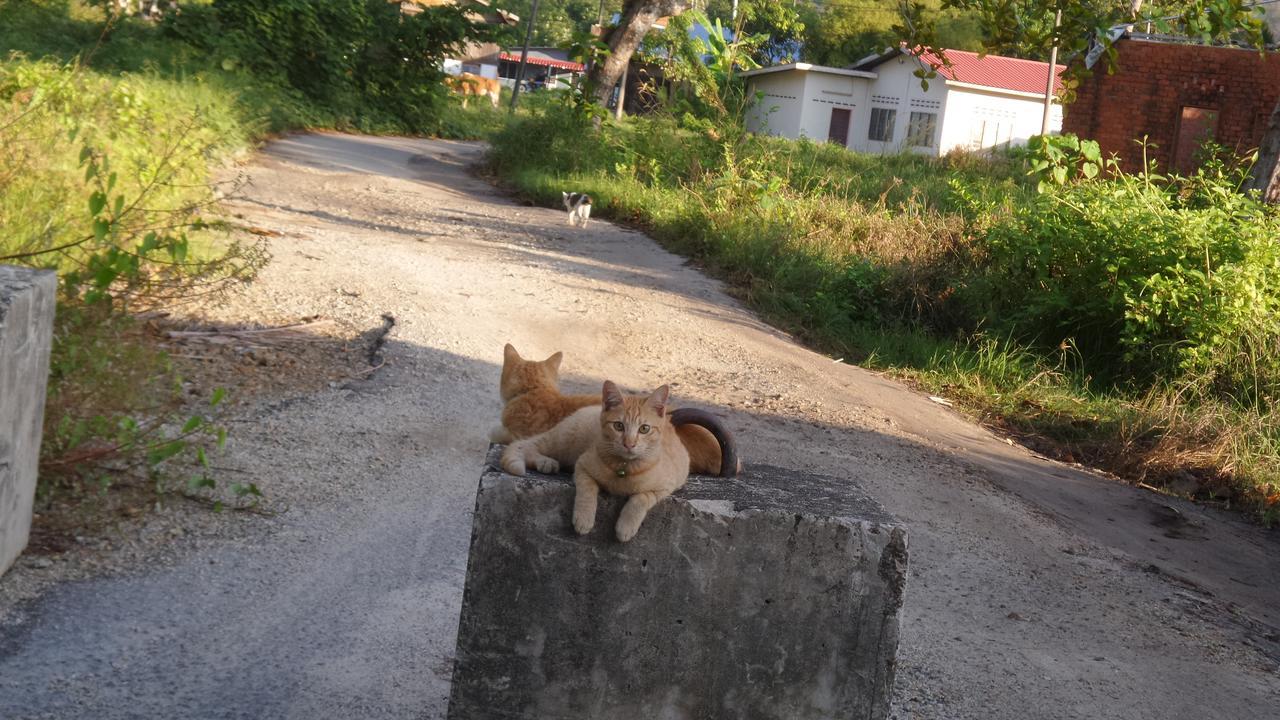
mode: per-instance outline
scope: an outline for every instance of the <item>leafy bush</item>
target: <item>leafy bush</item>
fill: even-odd
[[[167,360],[137,329],[130,313],[199,297],[252,274],[265,258],[257,244],[241,245],[203,215],[212,198],[210,163],[247,141],[246,131],[224,104],[202,102],[218,97],[206,88],[185,88],[148,74],[109,79],[78,66],[48,61],[30,62],[14,57],[0,65],[0,227],[0,261],[58,269],[60,280],[40,476],[40,498],[44,504],[128,479],[151,479],[160,466],[180,455],[199,464],[222,436],[208,416],[180,417],[179,380]]]
[[[1107,179],[1063,184],[1028,200],[987,231],[987,264],[968,292],[974,315],[997,329],[1050,346],[1073,341],[1085,354],[1095,370],[1144,381],[1206,375],[1218,386],[1244,390],[1263,382],[1273,396],[1280,387],[1276,341],[1280,340],[1280,291],[1271,280],[1280,269],[1280,212],[1238,191],[1248,169],[1214,160],[1189,177],[1162,177],[1151,171],[1129,176],[1113,167]]]
[[[166,21],[167,33],[213,55],[224,72],[246,71],[263,80],[296,90],[311,102],[326,108],[364,130],[430,132],[438,129],[445,90],[442,84],[441,62],[452,48],[487,31],[468,20],[463,5],[431,7],[414,16],[401,15],[398,4],[379,0],[216,0],[211,7],[192,9]]]

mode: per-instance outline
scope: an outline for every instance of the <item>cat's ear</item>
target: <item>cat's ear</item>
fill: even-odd
[[[562,191],[562,198],[567,201],[569,197],[569,193],[567,192]]]
[[[623,405],[623,395],[617,386],[611,381],[606,380],[603,385],[602,398],[604,410],[609,410]]]
[[[669,397],[669,385],[663,385],[652,392],[650,396],[646,399],[646,404],[650,406],[659,416],[664,416]]]
[[[553,371],[558,372],[563,358],[563,352],[558,351],[545,360],[544,364],[550,367]]]
[[[509,364],[522,359],[514,346],[509,343],[507,343],[504,348],[504,363]]]

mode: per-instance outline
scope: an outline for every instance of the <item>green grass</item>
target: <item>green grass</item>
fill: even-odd
[[[664,120],[631,119],[597,133],[552,111],[522,120],[495,137],[490,168],[508,184],[538,204],[554,206],[565,187],[593,195],[597,215],[641,226],[667,247],[699,261],[770,321],[825,352],[887,372],[955,402],[959,409],[1049,455],[1093,465],[1157,488],[1189,472],[1199,480],[1198,499],[1244,508],[1268,524],[1280,520],[1280,425],[1273,409],[1212,392],[1213,381],[1188,376],[1147,383],[1115,373],[1104,383],[1097,379],[1098,364],[1068,341],[1047,347],[994,330],[992,322],[975,322],[957,280],[974,276],[987,267],[986,230],[1034,201],[1035,194],[1017,159],[962,156],[933,160],[912,155],[867,156],[827,145],[738,136],[733,132]]]

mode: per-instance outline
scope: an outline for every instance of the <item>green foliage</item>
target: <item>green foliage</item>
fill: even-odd
[[[0,240],[0,261],[59,269],[61,289],[52,354],[39,490],[43,502],[141,478],[163,483],[164,468],[176,462],[200,462],[223,434],[208,417],[181,419],[177,378],[165,357],[139,333],[129,313],[206,294],[252,274],[265,259],[258,246],[237,243],[201,217],[211,198],[208,163],[244,140],[231,117],[216,110],[199,113],[203,92],[185,93],[154,77],[130,76],[111,82],[78,66],[13,58],[0,65],[0,224],[7,230]]]
[[[1038,192],[1046,192],[1053,185],[1062,186],[1070,181],[1096,178],[1104,165],[1099,144],[1091,140],[1081,140],[1073,135],[1037,135],[1030,139],[1025,154],[1030,166],[1029,174],[1036,179]]]
[[[598,0],[539,0],[537,18],[534,26],[531,44],[536,47],[567,47],[577,34],[586,33],[600,17],[607,26],[612,16],[620,11],[623,5],[622,0],[607,0],[603,3]],[[505,30],[498,41],[505,47],[514,47],[523,43],[527,22],[531,13],[531,0],[506,0],[494,5],[519,15],[520,23],[516,26]]]
[[[797,3],[776,2],[771,0],[740,0],[737,4],[738,17],[733,16],[733,3],[728,0],[713,0],[705,4],[705,14],[722,25],[738,31],[734,34],[756,38],[745,50],[759,66],[797,61],[806,29]]]
[[[112,487],[148,483],[159,492],[186,492],[186,488],[173,482],[179,467],[195,467],[212,489],[209,456],[224,446],[228,434],[216,419],[226,393],[220,389],[211,396],[207,412],[181,413],[175,376],[164,355],[139,338],[134,321],[103,306],[86,306],[66,303],[60,308],[50,366],[50,390],[46,408],[46,427],[43,436],[38,495],[42,507],[63,499],[103,492]]]
[[[16,60],[0,65],[0,134],[5,140],[0,156],[0,221],[7,229],[0,241],[0,261],[18,261],[59,268],[65,296],[87,304],[109,302],[125,310],[137,302],[152,303],[212,288],[250,273],[263,261],[258,248],[234,243],[205,224],[201,211],[212,200],[208,162],[244,137],[233,132],[234,120],[219,112],[200,113],[201,96],[179,97],[171,84],[147,78],[125,77],[111,84],[75,66]]]
[[[255,76],[294,89],[311,102],[351,119],[357,127],[368,130],[404,130],[426,133],[436,129],[445,93],[440,67],[445,55],[468,39],[483,37],[488,31],[466,19],[466,5],[431,7],[414,16],[402,16],[398,4],[375,0],[216,0],[211,7],[185,12],[165,24],[169,33],[215,56],[224,71],[246,70]]]
[[[901,30],[904,3],[897,0],[871,0],[857,3],[835,3],[806,5],[801,15],[805,29],[802,55],[805,62],[839,67],[848,65],[870,54],[880,52],[914,35]],[[922,18],[926,19],[936,46],[964,50],[980,50],[982,45],[981,30],[971,14],[948,9],[946,0],[925,0],[917,4]]]
[[[737,128],[731,119],[740,116],[746,103],[745,84],[736,73],[760,67],[759,57],[766,56],[774,38],[766,34],[753,34],[745,30],[753,18],[767,16],[755,3],[746,3],[735,25],[728,27],[695,8],[671,19],[666,30],[647,39],[644,53],[646,61],[661,65],[666,79],[673,83],[671,93],[662,96],[668,111],[674,114],[688,114]],[[774,8],[767,15],[773,21],[782,16],[798,23],[794,10]],[[706,38],[693,32],[695,25],[705,29]]]
[[[1149,23],[1156,32],[1198,37],[1205,41],[1234,40],[1261,47],[1263,25],[1250,0],[1171,0],[1144,3],[1139,14],[1133,15],[1131,0],[1089,0],[1081,2],[1062,2],[1055,0],[940,0],[944,11],[961,13],[979,26],[979,47],[968,48],[1046,61],[1052,47],[1057,46],[1061,57],[1068,61],[1066,79],[1072,85],[1087,74],[1083,59],[1094,43],[1099,43],[1107,67],[1114,67],[1115,54],[1108,31],[1117,25],[1131,23],[1144,26]],[[949,29],[920,3],[909,3],[906,8],[902,39],[910,44],[939,48],[955,47],[948,36]],[[1055,27],[1055,12],[1061,10],[1060,25]]]
[[[989,263],[981,280],[974,284],[981,316],[995,326],[1048,345],[1071,341],[1085,351],[1095,370],[1134,379],[1201,377],[1243,404],[1280,396],[1280,359],[1273,350],[1280,337],[1280,292],[1267,280],[1280,270],[1280,212],[1239,191],[1248,170],[1214,160],[1190,177],[1162,177],[1150,170],[1136,175],[1123,174],[1112,163],[1107,179],[1087,180],[1088,172],[1081,172],[1080,181],[1054,186],[997,223],[988,231]]]

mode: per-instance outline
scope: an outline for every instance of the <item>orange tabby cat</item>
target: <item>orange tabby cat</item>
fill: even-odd
[[[597,395],[562,395],[558,386],[558,372],[563,356],[561,351],[542,361],[524,360],[510,343],[504,347],[504,361],[500,383],[500,394],[505,404],[502,414],[502,424],[490,431],[490,440],[502,444],[544,432],[580,408],[599,405],[602,399]],[[689,453],[692,473],[718,476],[721,470],[722,448],[710,431],[698,425],[688,424],[674,428]]]
[[[650,509],[659,501],[684,485],[690,470],[689,455],[669,419],[667,411],[669,389],[665,384],[648,396],[624,396],[613,382],[606,381],[603,386],[601,408],[581,408],[546,432],[511,444],[503,452],[501,464],[508,473],[523,476],[530,463],[543,472],[557,472],[561,465],[573,465],[576,490],[572,524],[578,534],[586,534],[594,527],[599,490],[629,497],[615,525],[615,534],[620,541],[627,542],[633,538]]]
[[[563,356],[563,352],[556,352],[544,361],[525,361],[509,342],[504,348],[504,362],[500,382],[500,395],[503,401],[502,424],[490,431],[490,439],[494,442],[505,444],[515,439],[532,436],[547,430],[579,408],[600,404],[600,398],[595,395],[562,395],[558,387],[558,372]]]

